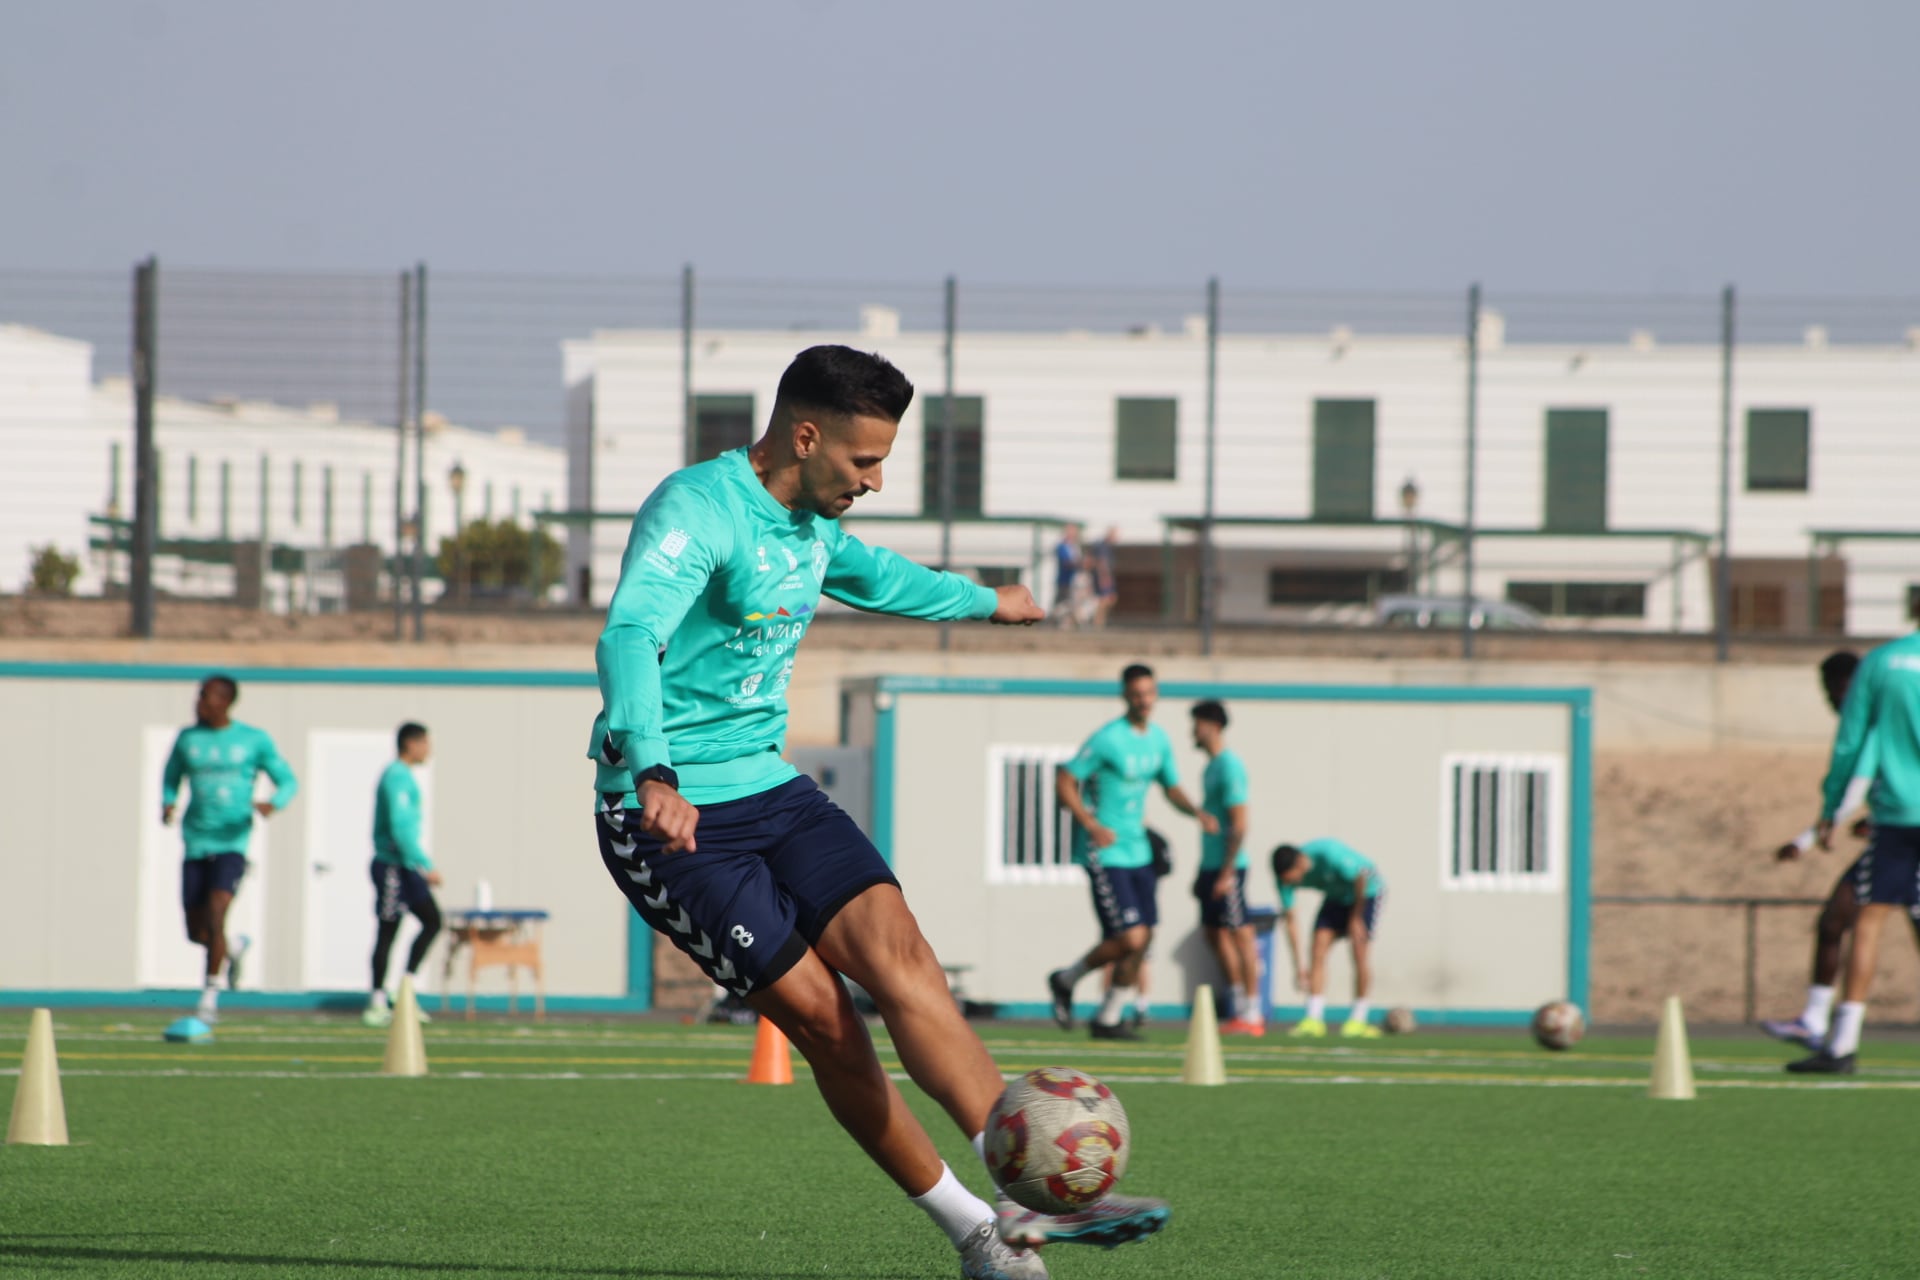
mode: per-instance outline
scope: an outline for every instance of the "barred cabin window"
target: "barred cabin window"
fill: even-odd
[[[1079,883],[1080,877],[1072,862],[1072,814],[1058,804],[1055,779],[1058,767],[1072,759],[1078,748],[1070,745],[996,745],[988,748],[987,880],[992,884],[1046,884]]]
[[[1442,841],[1442,887],[1460,890],[1556,891],[1562,882],[1564,813],[1567,801],[1562,757],[1545,755],[1450,755],[1443,759]]]

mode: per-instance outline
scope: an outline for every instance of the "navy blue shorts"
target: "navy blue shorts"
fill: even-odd
[[[1090,860],[1087,866],[1094,906],[1104,938],[1112,937],[1138,926],[1157,926],[1157,888],[1159,877],[1151,866],[1117,868],[1101,866],[1096,860]]]
[[[243,853],[228,852],[184,860],[182,868],[182,906],[189,912],[208,905],[213,892],[235,893],[247,869],[247,858]]]
[[[1314,923],[1315,930],[1328,929],[1337,937],[1348,937],[1354,905],[1324,898]],[[1362,909],[1362,915],[1370,940],[1377,932],[1383,895],[1375,894],[1367,898]]]
[[[1889,904],[1905,906],[1911,911],[1920,910],[1920,827],[1882,826],[1876,824],[1868,846],[1853,867],[1856,900],[1860,905]]]
[[[408,910],[423,916],[436,907],[430,887],[422,873],[398,864],[375,860],[371,865],[371,877],[376,893],[375,915],[381,923],[396,923],[403,919]]]
[[[1202,927],[1218,929],[1237,929],[1247,924],[1244,889],[1247,873],[1245,868],[1235,868],[1232,888],[1225,896],[1215,896],[1214,890],[1219,878],[1219,868],[1199,870],[1193,883],[1193,895],[1199,902]]]
[[[686,954],[715,982],[740,997],[773,984],[800,960],[841,908],[868,888],[899,883],[867,835],[808,777],[802,775],[764,793],[700,808],[696,852],[664,855],[659,841],[638,831],[639,812],[620,808],[620,796],[605,794],[595,827],[604,864],[645,922]]]

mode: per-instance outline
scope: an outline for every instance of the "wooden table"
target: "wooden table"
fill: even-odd
[[[456,957],[463,945],[468,951],[467,998],[466,1019],[475,1019],[475,979],[478,971],[489,966],[506,966],[509,970],[509,1014],[517,1011],[519,968],[530,969],[535,983],[535,1020],[544,1021],[544,981],[541,944],[542,927],[550,914],[543,910],[470,910],[447,912],[444,926],[451,941],[445,957],[440,1009],[447,1010]]]

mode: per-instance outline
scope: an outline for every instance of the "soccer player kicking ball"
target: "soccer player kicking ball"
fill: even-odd
[[[1867,849],[1855,865],[1854,890],[1858,908],[1842,996],[1824,1045],[1811,1056],[1787,1065],[1789,1072],[1815,1074],[1853,1073],[1881,932],[1892,915],[1920,911],[1920,633],[1875,648],[1862,660],[1846,696],[1823,790],[1823,809],[1816,830],[1820,847],[1829,848],[1834,820],[1869,741],[1876,741],[1879,754],[1869,795],[1873,829]]]
[[[266,818],[286,807],[299,789],[292,770],[265,731],[233,720],[229,712],[238,698],[238,684],[226,675],[213,675],[200,685],[195,706],[195,724],[180,731],[163,770],[162,823],[172,824],[183,779],[190,789],[190,798],[180,824],[186,852],[182,872],[182,898],[188,938],[206,949],[205,982],[195,1015],[205,1022],[216,1023],[218,993],[223,979],[230,988],[236,976],[237,957],[231,957],[225,933],[226,916],[247,868],[254,813]],[[254,801],[256,777],[264,772],[277,787],[271,799]]]
[[[1138,997],[1145,956],[1157,921],[1157,883],[1144,815],[1147,790],[1157,781],[1172,806],[1197,819],[1205,833],[1218,830],[1214,818],[1194,804],[1179,785],[1171,738],[1149,718],[1157,701],[1157,684],[1151,668],[1136,663],[1125,668],[1120,680],[1127,713],[1096,730],[1072,759],[1056,771],[1056,798],[1074,819],[1073,860],[1086,868],[1102,939],[1078,961],[1048,974],[1053,1016],[1062,1029],[1071,1029],[1073,988],[1086,974],[1113,964],[1112,984],[1090,1030],[1094,1039],[1139,1040],[1143,1035],[1124,1018]]]
[[[907,1074],[944,1108],[982,1154],[986,1119],[1005,1082],[948,992],[945,975],[884,859],[851,819],[781,757],[795,652],[823,595],[864,610],[934,620],[971,618],[1026,625],[1043,617],[1025,587],[990,589],[864,545],[837,523],[859,497],[875,491],[914,389],[886,360],[837,345],[804,350],[781,377],[767,430],[757,443],[674,473],[656,488],[636,515],[596,659],[603,702],[588,749],[597,764],[597,838],[605,867],[645,921],[784,1032],[808,1061],[830,1111],[867,1154],[941,1229],[960,1253],[962,1275],[980,1280],[1037,1280],[1047,1273],[1032,1247],[1063,1240],[1111,1246],[1158,1231],[1169,1217],[1165,1202],[1112,1195],[1079,1214],[1056,1217],[985,1204],[947,1168],[880,1061],[840,976],[856,981],[876,1004]]]
[[[1259,992],[1259,964],[1254,930],[1246,919],[1245,888],[1248,859],[1244,846],[1248,825],[1249,784],[1246,769],[1239,756],[1224,744],[1228,715],[1220,701],[1206,700],[1191,707],[1194,745],[1209,757],[1202,784],[1204,810],[1214,818],[1218,831],[1202,834],[1202,861],[1191,890],[1199,903],[1202,929],[1225,977],[1230,994],[1229,1020],[1221,1026],[1222,1033],[1265,1036],[1265,1013]]]
[[[1289,1033],[1294,1036],[1323,1037],[1328,1033],[1324,1022],[1326,963],[1334,940],[1347,937],[1353,950],[1355,1000],[1340,1034],[1349,1038],[1380,1038],[1382,1031],[1369,1023],[1370,955],[1385,890],[1384,877],[1371,861],[1338,839],[1322,838],[1296,846],[1282,844],[1273,851],[1271,862],[1281,901],[1281,912],[1291,930],[1291,912],[1295,891],[1301,887],[1319,890],[1324,896],[1314,925],[1308,981],[1309,996],[1305,1016]]]

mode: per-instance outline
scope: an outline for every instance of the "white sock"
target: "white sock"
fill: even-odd
[[[1058,971],[1063,975],[1070,984],[1076,984],[1089,971],[1082,958],[1063,968]]]
[[[1242,1020],[1256,1024],[1263,1024],[1266,1019],[1257,988],[1244,992],[1238,1002],[1239,1016]]]
[[[1324,997],[1317,995],[1310,995],[1307,1000],[1305,1018],[1309,1020],[1322,1020],[1324,1016]]]
[[[200,998],[200,1007],[207,1009],[216,1009],[219,990],[215,982],[209,980],[203,988]]]
[[[945,1233],[957,1249],[981,1222],[993,1216],[993,1210],[965,1187],[943,1162],[941,1177],[931,1189],[922,1195],[911,1197],[912,1202],[926,1212]]]
[[[1366,1022],[1370,1013],[1370,1002],[1363,998],[1355,1001],[1350,1010],[1348,1016],[1348,1022]]]
[[[973,1135],[970,1142],[976,1156],[985,1167],[986,1162],[985,1151],[985,1136],[984,1132]]]
[[[1127,1008],[1134,1002],[1137,994],[1133,988],[1115,986],[1109,990],[1096,1019],[1099,1024],[1110,1026],[1118,1024]]]
[[[372,991],[369,1001],[369,1007],[376,1010],[384,1010],[389,1008],[389,999],[384,989],[377,988]]]
[[[1836,1057],[1843,1057],[1857,1052],[1864,1016],[1865,1002],[1841,1002],[1838,1007],[1826,1048],[1827,1052]]]
[[[1142,1016],[1148,1015],[1150,999],[1146,993],[1142,992],[1136,996],[1134,1002],[1135,1007]]]
[[[1799,1021],[1817,1036],[1823,1036],[1829,1028],[1832,1008],[1835,1000],[1836,990],[1833,986],[1812,985],[1808,988],[1806,1005]]]

